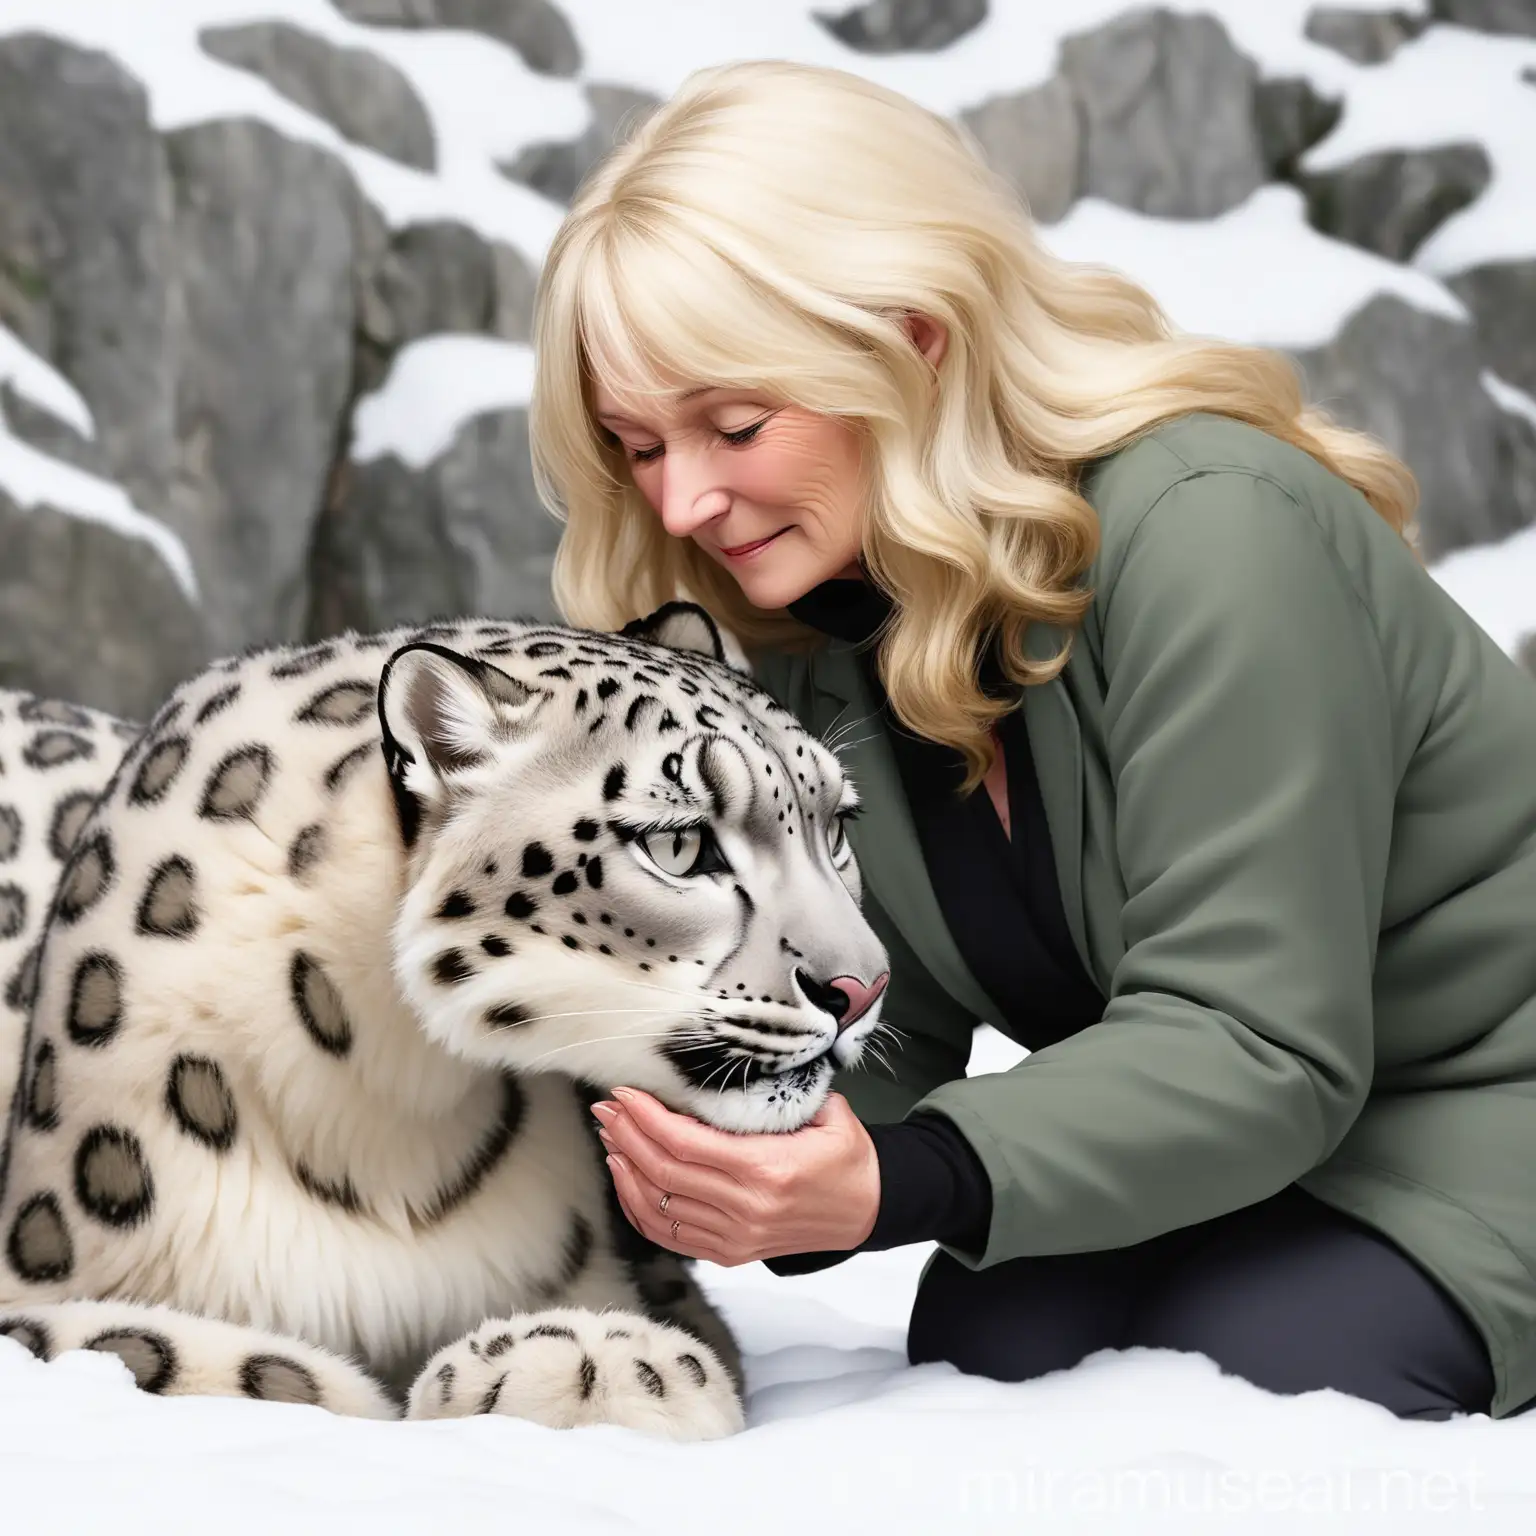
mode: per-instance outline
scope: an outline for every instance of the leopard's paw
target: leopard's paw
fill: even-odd
[[[409,1418],[445,1418],[496,1412],[559,1428],[606,1422],[677,1440],[713,1439],[735,1433],[744,1426],[742,1406],[733,1383],[715,1353],[691,1333],[632,1312],[556,1308],[489,1322],[432,1357],[410,1390]]]

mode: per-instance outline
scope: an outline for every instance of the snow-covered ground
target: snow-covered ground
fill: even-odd
[[[1203,1358],[1145,1351],[1099,1355],[1072,1371],[1015,1387],[903,1362],[904,1323],[927,1245],[856,1258],[821,1274],[780,1280],[761,1267],[701,1270],[749,1352],[748,1430],[727,1442],[677,1447],[609,1427],[557,1433],[499,1417],[427,1425],[348,1422],[314,1409],[218,1399],[162,1400],[138,1394],[115,1358],[75,1353],[47,1367],[0,1339],[0,1533],[388,1533],[490,1528],[543,1533],[879,1530],[883,1532],[1530,1531],[1536,1512],[1536,1419],[1413,1424],[1334,1393],[1282,1399],[1222,1376]],[[160,126],[248,113],[339,153],[392,222],[451,215],[540,259],[562,210],[493,170],[526,142],[576,136],[586,124],[579,83],[535,76],[509,51],[477,35],[357,28],[323,0],[0,0],[0,31],[41,30],[110,51],[145,82]],[[1364,71],[1301,36],[1309,0],[1163,0],[1177,9],[1215,13],[1270,73],[1299,73],[1350,98],[1344,124],[1309,157],[1317,166],[1371,150],[1470,137],[1487,145],[1496,169],[1488,194],[1444,226],[1407,269],[1324,239],[1307,228],[1295,193],[1271,186],[1221,220],[1173,224],[1085,201],[1047,237],[1065,255],[1112,262],[1147,284],[1185,328],[1278,345],[1315,345],[1375,291],[1460,315],[1440,276],[1476,261],[1536,255],[1536,96],[1518,77],[1536,64],[1536,44],[1438,28],[1385,65]],[[1046,77],[1059,36],[1119,14],[1126,0],[994,1],[990,21],[937,57],[864,58],[846,51],[810,20],[810,4],[699,0],[560,0],[587,57],[586,76],[670,94],[692,68],[734,57],[782,56],[858,69],[946,113]],[[353,146],[253,78],[197,51],[200,26],[281,17],[386,56],[410,77],[435,117],[441,168],[429,176]],[[355,454],[429,461],[468,413],[524,402],[532,365],[526,348],[479,338],[428,338],[403,353],[380,394],[359,405]],[[1434,574],[1507,650],[1536,615],[1536,531],[1443,561]],[[178,542],[118,490],[27,450],[0,430],[0,484],[26,505],[47,500],[153,539],[175,569],[191,578]],[[90,415],[69,385],[0,330],[0,377],[88,434]],[[979,1031],[972,1071],[1001,1070],[1022,1054],[990,1030]],[[1485,384],[1506,409],[1536,410],[1490,375]]]

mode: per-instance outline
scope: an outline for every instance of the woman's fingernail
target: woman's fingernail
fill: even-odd
[[[604,1128],[600,1128],[598,1134],[600,1139],[606,1145],[611,1144],[611,1138],[609,1132]]]
[[[632,1097],[632,1093],[628,1088],[616,1087],[612,1091],[614,1097],[623,1101],[627,1101]]]
[[[618,1111],[615,1106],[602,1102],[592,1104],[591,1113],[605,1123],[617,1115]]]
[[[620,1171],[627,1171],[627,1163],[621,1154],[615,1153],[609,1155],[606,1160],[610,1167],[614,1168]]]

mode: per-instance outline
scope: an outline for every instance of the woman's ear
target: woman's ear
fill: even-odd
[[[921,351],[933,367],[937,369],[947,349],[948,337],[947,326],[941,321],[921,313],[911,312],[904,317],[904,325],[913,344]]]

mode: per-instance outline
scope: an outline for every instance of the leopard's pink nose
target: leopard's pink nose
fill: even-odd
[[[883,992],[889,980],[888,970],[875,978],[873,982],[867,984],[858,978],[851,976],[833,977],[827,985],[844,994],[848,1000],[847,1009],[837,1019],[837,1027],[839,1034],[863,1016]]]

